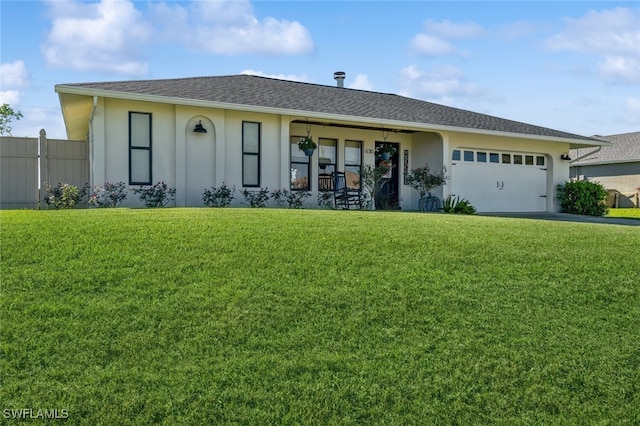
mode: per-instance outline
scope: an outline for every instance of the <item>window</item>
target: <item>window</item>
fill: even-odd
[[[510,164],[511,162],[511,154],[502,154],[502,163],[505,164]]]
[[[520,165],[523,164],[523,156],[521,155],[516,154],[513,156],[514,164]]]
[[[464,154],[464,161],[471,162],[474,160],[474,152],[472,151],[466,151],[465,149]]]
[[[291,175],[290,180],[292,190],[310,190],[310,158],[305,155],[303,151],[298,148],[298,143],[302,137],[298,136],[292,136],[290,140],[290,156],[291,160],[290,171]]]
[[[525,165],[533,165],[533,156],[531,155],[526,155],[525,158]]]
[[[345,177],[348,176],[353,177],[359,181],[360,177],[362,162],[362,141],[347,140],[345,143]]]
[[[151,118],[151,114],[147,113],[129,112],[129,184],[134,185],[150,185],[152,182],[152,159]]]
[[[460,150],[453,150],[452,155],[452,161],[460,161],[461,157],[461,155]]]
[[[243,152],[242,163],[242,184],[246,187],[259,187],[260,185],[260,130],[260,123],[252,122],[242,122],[242,148]]]
[[[319,180],[326,179],[329,174],[336,171],[337,157],[337,140],[324,138],[319,138],[318,142],[319,160],[318,158],[319,166],[319,173],[318,171]]]
[[[544,166],[545,164],[545,157],[543,156],[536,156],[536,165],[539,166]]]
[[[497,153],[490,153],[490,162],[493,163],[499,163],[499,154]]]
[[[487,156],[486,152],[477,152],[477,161],[480,162],[486,163],[487,161]]]

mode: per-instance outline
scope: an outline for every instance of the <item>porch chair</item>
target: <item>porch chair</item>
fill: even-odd
[[[345,172],[332,172],[331,174],[333,183],[334,203],[336,210],[340,205],[345,209],[350,209],[352,205],[357,206],[360,210],[362,207],[362,196],[360,187],[348,186],[347,181],[345,176]]]

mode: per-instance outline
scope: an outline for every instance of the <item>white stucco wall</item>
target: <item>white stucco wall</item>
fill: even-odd
[[[101,185],[105,182],[129,182],[128,120],[130,111],[152,113],[152,183],[163,181],[177,189],[175,206],[202,206],[201,196],[205,188],[218,187],[223,184],[236,188],[234,205],[242,204],[242,121],[261,122],[260,187],[272,189],[289,189],[290,174],[289,135],[303,136],[307,135],[306,125],[292,122],[306,118],[269,114],[112,99],[99,99],[90,130],[92,185]],[[546,156],[549,170],[547,186],[547,211],[557,211],[555,185],[564,183],[569,178],[569,163],[560,160],[560,155],[569,149],[568,144],[450,132],[430,132],[398,133],[389,131],[385,140],[399,144],[399,189],[400,203],[403,210],[417,210],[417,192],[403,184],[404,150],[409,150],[409,169],[428,164],[434,172],[444,166],[451,171],[451,150],[461,148],[493,149],[502,151],[536,153]],[[363,142],[363,164],[373,164],[375,144],[384,140],[382,131],[342,127],[312,125],[310,134],[314,139],[327,138],[338,140],[338,170],[344,170],[344,140],[358,140]],[[317,152],[311,159],[313,196],[307,199],[308,208],[316,207],[318,159]],[[441,198],[450,194],[450,182],[433,193]],[[143,205],[131,192],[125,205],[134,207]],[[192,129],[200,120],[207,130],[207,134],[195,134]]]

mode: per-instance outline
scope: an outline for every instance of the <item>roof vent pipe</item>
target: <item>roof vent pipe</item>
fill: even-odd
[[[344,81],[346,74],[345,72],[341,71],[337,71],[335,72],[334,73],[334,78],[337,82],[337,87],[342,88],[344,87]]]

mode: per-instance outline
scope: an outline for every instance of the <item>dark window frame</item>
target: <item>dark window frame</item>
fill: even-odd
[[[327,173],[326,169],[332,167],[333,171],[337,171],[338,159],[339,155],[338,150],[338,139],[332,138],[319,138],[318,141],[318,181],[320,180],[320,175]],[[321,166],[320,160],[321,160],[322,141],[332,141],[335,152],[335,156],[334,161],[336,162],[330,163],[324,163],[324,170]],[[321,185],[318,182],[318,187]]]
[[[153,170],[152,163],[152,143],[153,139],[152,132],[152,113],[145,112],[129,111],[128,116],[129,120],[128,125],[129,141],[129,163],[128,167],[129,171],[129,185],[151,185],[153,181],[152,170]],[[135,115],[143,115],[148,116],[149,126],[149,135],[148,146],[134,145],[132,130],[132,117]],[[134,151],[148,151],[148,165],[149,169],[148,171],[149,181],[134,181],[132,176],[133,168],[132,155]]]
[[[293,169],[293,164],[302,166],[306,164],[307,172],[307,184],[306,188],[294,188],[290,178],[290,190],[295,191],[310,191],[311,189],[312,174],[311,163],[311,156],[305,156],[307,162],[294,161],[291,155],[291,149],[292,145],[297,145],[300,140],[304,136],[291,136],[290,139],[289,153],[290,155],[290,169]],[[298,167],[299,169],[303,169],[305,167]]]
[[[261,122],[249,121],[244,121],[243,119],[242,124],[242,183],[243,187],[250,187],[259,188],[261,185],[261,146],[262,142],[261,133],[262,129]],[[257,124],[258,128],[258,143],[257,152],[245,151],[245,124]],[[248,185],[245,181],[245,170],[248,166],[245,162],[246,157],[257,157],[257,184],[252,183]]]

